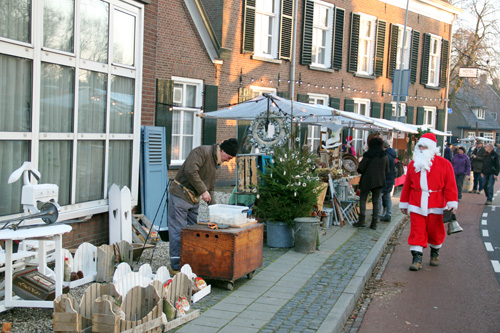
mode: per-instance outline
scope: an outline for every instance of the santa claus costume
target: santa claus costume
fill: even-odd
[[[431,266],[439,266],[439,250],[444,242],[446,233],[443,221],[443,211],[458,208],[458,194],[452,164],[439,155],[436,138],[433,133],[425,133],[415,145],[414,158],[408,166],[406,178],[401,195],[399,208],[405,213],[410,213],[411,227],[408,241],[413,258],[410,270],[419,270],[422,265],[422,257],[423,249],[429,245],[431,249]]]

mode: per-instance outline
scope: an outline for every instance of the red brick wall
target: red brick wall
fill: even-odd
[[[109,243],[109,233],[108,214],[99,214],[94,216],[89,220],[84,222],[72,223],[72,232],[63,235],[63,248],[77,248],[82,242],[88,242],[96,246]]]

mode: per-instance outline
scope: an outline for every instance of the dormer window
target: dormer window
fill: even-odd
[[[484,120],[485,118],[485,109],[479,108],[473,108],[472,111],[476,117],[477,119],[481,119]]]

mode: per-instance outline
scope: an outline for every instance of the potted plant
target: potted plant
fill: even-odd
[[[313,175],[315,167],[316,157],[314,153],[299,148],[294,145],[274,146],[272,164],[266,167],[265,172],[260,172],[261,180],[257,188],[255,211],[257,217],[267,222],[267,245],[271,247],[293,247],[293,235],[294,219],[301,217],[308,217],[313,210],[313,206],[317,203],[319,178]]]

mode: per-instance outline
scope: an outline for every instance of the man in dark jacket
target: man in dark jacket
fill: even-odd
[[[386,183],[386,176],[389,171],[389,164],[388,159],[382,147],[383,142],[381,138],[375,137],[368,142],[368,151],[363,154],[363,158],[359,164],[357,171],[361,174],[361,177],[359,185],[360,193],[360,211],[359,220],[352,226],[359,227],[365,227],[366,202],[370,191],[372,194],[373,210],[370,228],[375,230],[377,226],[379,214],[379,206],[378,204],[381,191]]]
[[[388,158],[389,168],[389,172],[386,176],[386,186],[382,189],[379,202],[379,206],[380,220],[386,222],[390,222],[392,213],[392,205],[391,196],[392,192],[395,182],[395,169],[396,151],[392,148],[387,140],[384,140],[383,144],[383,148]],[[385,214],[383,213],[385,209]]]
[[[487,200],[485,205],[491,205],[492,203],[494,187],[495,181],[497,180],[500,169],[498,155],[495,153],[493,144],[487,143],[485,147],[485,151],[484,160],[482,168],[481,175],[483,178],[483,182],[485,193]]]
[[[180,259],[180,240],[181,228],[190,225],[196,224],[198,215],[200,197],[209,204],[215,204],[214,192],[216,177],[216,169],[223,163],[230,160],[236,156],[238,149],[238,143],[237,139],[234,138],[223,141],[222,144],[206,145],[200,146],[192,150],[177,173],[173,182],[171,183],[169,191],[170,195],[168,205],[168,223],[170,260],[171,264],[169,269],[171,274],[175,274],[179,271]]]
[[[451,162],[451,161],[453,157],[453,145],[451,143],[447,143],[447,147],[445,148],[444,155],[443,157],[449,161]]]
[[[476,146],[473,150],[470,157],[471,161],[471,167],[474,175],[473,186],[471,193],[478,193],[478,194],[482,191],[483,187],[483,181],[481,175],[481,173],[485,151],[482,141],[477,140]]]

